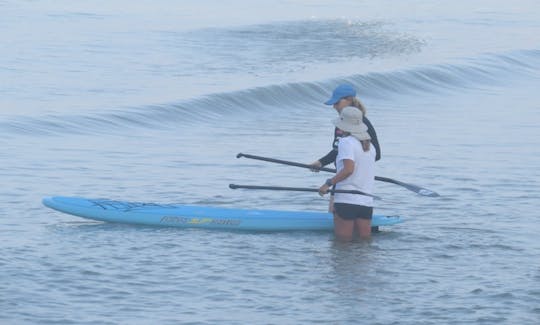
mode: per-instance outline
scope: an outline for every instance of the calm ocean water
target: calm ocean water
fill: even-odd
[[[19,324],[533,324],[540,323],[540,231],[538,206],[540,193],[540,4],[535,1],[455,1],[448,3],[425,1],[226,1],[183,2],[162,0],[154,1],[100,1],[77,3],[70,1],[0,1],[0,181],[0,324]],[[328,201],[310,193],[229,190],[228,183],[309,187],[319,186],[328,176],[294,168],[234,158],[240,152],[310,163],[330,150],[335,112],[322,104],[335,85],[345,80],[357,86],[380,139],[384,158],[377,164],[377,174],[439,191],[441,198],[425,198],[394,185],[377,182],[377,213],[405,216],[406,223],[384,229],[368,243],[337,244],[329,232],[259,233],[172,229],[98,223],[55,212],[40,205],[44,195],[71,195],[164,203],[184,203],[228,207],[325,211]]]

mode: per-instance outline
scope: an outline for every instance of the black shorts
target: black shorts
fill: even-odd
[[[373,208],[365,206],[345,203],[334,203],[334,210],[340,218],[347,220],[351,220],[362,219],[371,220],[373,213]]]

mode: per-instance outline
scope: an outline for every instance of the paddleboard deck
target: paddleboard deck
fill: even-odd
[[[103,199],[90,199],[79,197],[54,196],[43,198],[43,205],[61,212],[84,218],[106,222],[171,227],[268,231],[317,230],[333,230],[333,217],[330,213],[307,211],[297,211],[242,209],[176,204],[164,204],[131,202]],[[404,222],[400,216],[392,216],[374,215],[372,221],[372,227],[389,226]]]

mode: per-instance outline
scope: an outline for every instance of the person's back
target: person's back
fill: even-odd
[[[371,234],[371,221],[373,213],[373,200],[372,196],[374,183],[376,149],[371,144],[367,126],[362,121],[363,113],[355,107],[346,107],[340,112],[340,117],[332,121],[336,127],[345,132],[339,141],[336,159],[337,171],[335,176],[329,179],[318,189],[321,196],[327,193],[330,187],[334,186],[338,189],[349,190],[357,190],[361,193],[353,194],[336,193],[332,204],[334,216],[334,233],[338,239],[347,241],[352,239],[355,228],[361,238],[369,238]]]
[[[368,151],[364,151],[363,147],[359,140],[352,136],[340,138],[338,146],[338,154],[336,159],[337,171],[343,169],[343,161],[346,159],[353,160],[355,165],[354,172],[344,180],[336,184],[336,189],[351,190],[357,190],[369,194],[373,193],[374,185],[376,149],[371,145]],[[334,194],[334,202],[348,203],[373,207],[373,198],[368,196],[354,194],[340,193]]]

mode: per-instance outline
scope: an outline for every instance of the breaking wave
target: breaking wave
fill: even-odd
[[[407,70],[351,75],[340,78],[314,82],[280,84],[254,88],[231,92],[210,94],[178,103],[122,109],[98,113],[94,112],[90,115],[49,115],[38,117],[15,117],[0,122],[0,133],[9,134],[48,135],[72,133],[77,134],[88,134],[111,133],[128,128],[160,128],[175,127],[182,123],[197,122],[195,123],[215,122],[241,114],[258,114],[286,109],[301,110],[308,106],[319,105],[338,82],[349,82],[359,89],[362,98],[385,99],[392,99],[413,94],[460,91],[467,89],[502,84],[508,79],[518,75],[539,78],[540,58],[540,50],[524,50],[507,54],[487,55],[480,58],[469,59],[459,64],[442,64],[418,67]]]

